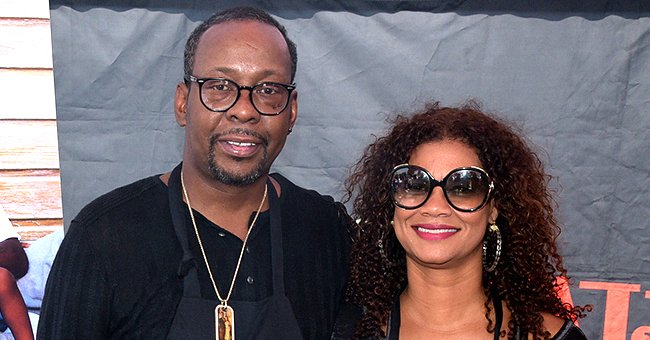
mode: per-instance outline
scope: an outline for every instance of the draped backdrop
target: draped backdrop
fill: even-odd
[[[266,9],[283,24],[298,47],[299,114],[297,124],[274,168],[297,183],[341,199],[344,178],[374,134],[384,134],[388,116],[421,108],[424,102],[434,99],[445,105],[457,105],[472,97],[482,102],[484,108],[516,124],[540,155],[554,181],[559,216],[563,230],[558,242],[572,278],[569,297],[577,304],[592,304],[595,310],[579,323],[590,339],[648,339],[650,335],[650,68],[650,4],[640,1],[333,1],[268,0],[237,2]],[[232,1],[52,1],[50,6],[64,219],[66,226],[85,204],[102,193],[140,178],[170,170],[180,159],[184,131],[175,123],[172,104],[176,83],[182,79],[182,58],[184,43],[191,30],[215,11],[232,5]]]

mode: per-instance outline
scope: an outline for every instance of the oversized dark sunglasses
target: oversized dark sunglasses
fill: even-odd
[[[494,188],[494,184],[485,171],[478,167],[465,167],[452,170],[439,182],[425,169],[416,165],[400,164],[393,169],[390,179],[391,193],[394,205],[404,209],[416,209],[425,204],[436,186],[440,186],[448,203],[455,209],[462,212],[472,212],[480,209],[486,204]]]

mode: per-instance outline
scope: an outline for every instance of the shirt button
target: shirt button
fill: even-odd
[[[246,253],[250,253],[250,248],[247,246],[245,249]]]
[[[253,284],[254,280],[253,277],[249,276],[248,276],[246,280],[248,284]]]
[[[217,234],[221,237],[225,237],[226,236],[224,232],[220,232]]]

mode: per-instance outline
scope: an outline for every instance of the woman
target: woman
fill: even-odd
[[[348,195],[358,194],[354,201],[354,213],[358,223],[351,255],[351,276],[347,293],[349,301],[363,307],[364,312],[356,327],[355,338],[416,339],[496,339],[500,337],[511,339],[584,339],[584,335],[572,322],[583,316],[588,307],[574,307],[561,301],[557,293],[560,287],[555,278],[567,274],[555,242],[560,230],[553,212],[553,205],[542,164],[520,136],[504,123],[484,113],[472,102],[461,108],[442,108],[434,103],[410,117],[398,116],[389,133],[368,147],[347,182]]]

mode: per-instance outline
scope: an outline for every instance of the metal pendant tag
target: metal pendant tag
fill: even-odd
[[[234,311],[231,306],[219,304],[215,309],[215,318],[216,340],[234,340],[235,338],[234,315]]]

